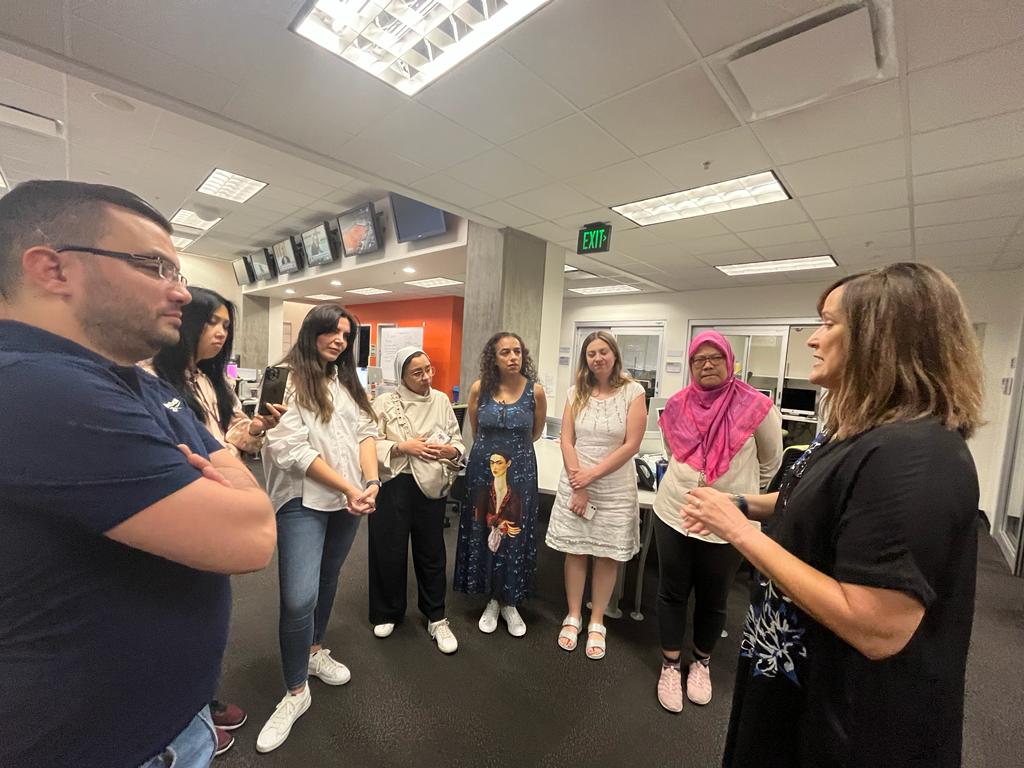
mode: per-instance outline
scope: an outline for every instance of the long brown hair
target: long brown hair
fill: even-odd
[[[608,383],[615,390],[633,380],[629,375],[622,372],[621,354],[614,336],[610,332],[599,330],[589,334],[583,341],[578,360],[575,381],[575,394],[571,409],[571,416],[575,419],[586,405],[597,383],[596,378],[589,367],[587,359],[587,349],[592,342],[599,340],[604,341],[611,350],[614,356],[614,361]]]
[[[827,396],[827,431],[846,438],[884,424],[933,416],[968,439],[983,422],[981,416],[983,371],[976,338],[958,289],[945,273],[924,264],[900,263],[846,277],[827,288],[818,302],[819,315],[829,293],[842,286],[841,308],[845,330],[845,358],[840,382]]]
[[[323,422],[330,422],[335,407],[328,386],[328,381],[336,376],[340,383],[348,392],[359,408],[373,419],[374,414],[366,393],[358,379],[355,362],[356,345],[352,339],[358,339],[359,320],[339,304],[321,304],[309,312],[304,319],[295,343],[282,362],[291,368],[289,385],[293,387],[297,404],[301,407],[318,415]],[[316,341],[319,334],[336,333],[340,318],[346,318],[350,326],[346,348],[335,362],[325,363],[317,351]]]
[[[500,331],[492,336],[487,342],[481,354],[479,378],[480,382],[480,397],[492,396],[500,381],[500,375],[497,365],[497,345],[500,340],[507,337],[516,339],[522,351],[520,374],[529,380],[533,380],[537,377],[534,365],[528,349],[520,336],[514,332]]]

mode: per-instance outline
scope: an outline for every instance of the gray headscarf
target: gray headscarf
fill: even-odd
[[[409,359],[417,355],[425,354],[421,349],[415,346],[407,346],[398,350],[394,359],[395,373],[395,378],[396,384],[402,384],[404,366]]]

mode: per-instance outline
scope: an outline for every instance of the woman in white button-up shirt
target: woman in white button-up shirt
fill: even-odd
[[[314,309],[305,317],[296,343],[283,362],[290,368],[287,402],[289,408],[278,425],[268,433],[263,455],[268,491],[277,514],[280,593],[279,637],[287,692],[257,737],[257,751],[268,752],[284,743],[295,720],[307,710],[311,701],[307,679],[310,674],[333,686],[349,681],[350,671],[321,646],[336,593],[339,572],[354,539],[361,515],[373,512],[379,486],[375,440],[377,425],[369,400],[358,379],[351,339],[359,321],[338,304],[323,304]]]

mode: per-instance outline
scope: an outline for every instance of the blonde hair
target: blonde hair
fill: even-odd
[[[584,340],[579,355],[575,381],[575,394],[572,405],[571,413],[574,420],[586,405],[597,383],[595,378],[587,363],[587,349],[590,344],[598,340],[604,341],[610,348],[614,356],[614,361],[609,379],[609,384],[613,389],[617,389],[634,379],[627,374],[622,372],[621,353],[614,337],[610,332],[599,330],[589,334]]]
[[[839,384],[827,394],[826,423],[828,431],[842,439],[884,424],[933,417],[968,439],[981,424],[983,370],[975,334],[957,287],[942,271],[919,263],[899,263],[840,279],[822,294],[818,307],[819,315],[829,294],[842,286],[841,308],[844,333],[845,360]]]

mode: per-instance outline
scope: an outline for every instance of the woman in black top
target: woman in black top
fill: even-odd
[[[789,472],[779,493],[739,499],[705,487],[691,491],[682,510],[683,526],[694,532],[712,531],[737,547],[764,575],[747,617],[723,765],[729,768],[946,768],[960,766],[965,666],[972,625],[976,564],[978,477],[965,441],[981,422],[981,365],[973,333],[957,289],[943,273],[921,264],[898,264],[842,279],[824,294],[818,308],[824,325],[807,341],[816,357],[810,381],[829,389],[827,427]],[[769,519],[768,535],[751,528],[741,508],[752,518]]]

